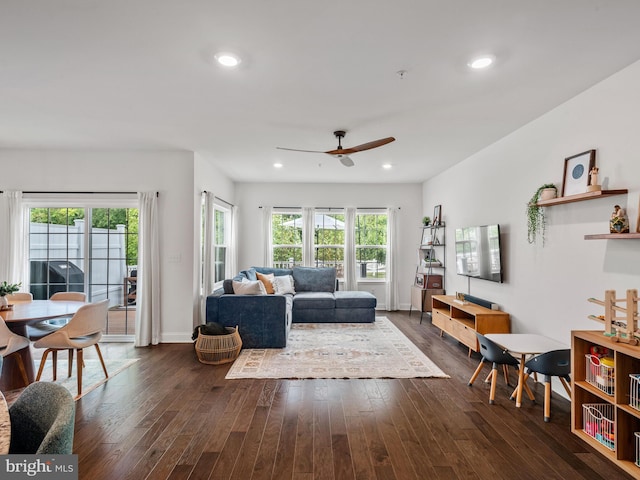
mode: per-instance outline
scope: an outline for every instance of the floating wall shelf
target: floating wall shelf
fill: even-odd
[[[628,189],[618,189],[616,190],[604,190],[573,195],[570,196],[558,197],[551,199],[537,202],[537,205],[544,207],[562,204],[571,203],[599,198],[609,197],[610,196],[626,194],[628,193]]]
[[[585,240],[608,239],[640,239],[640,233],[612,233],[608,234],[593,234],[585,235],[584,238]]]

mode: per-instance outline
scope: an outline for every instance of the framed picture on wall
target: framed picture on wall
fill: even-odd
[[[561,197],[585,193],[590,181],[590,172],[595,166],[595,150],[590,150],[565,158],[562,190]]]

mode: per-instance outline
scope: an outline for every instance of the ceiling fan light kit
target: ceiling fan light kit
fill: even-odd
[[[347,148],[343,148],[340,141],[346,136],[346,130],[337,130],[333,132],[335,137],[338,139],[338,145],[336,149],[327,151],[317,151],[305,150],[281,147],[275,147],[284,150],[314,153],[323,153],[331,155],[338,159],[344,166],[349,167],[353,166],[355,162],[347,155],[379,147],[395,141],[395,137],[388,137],[376,140],[352,147]]]

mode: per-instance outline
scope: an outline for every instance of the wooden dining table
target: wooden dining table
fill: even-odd
[[[10,416],[7,404],[2,392],[0,392],[0,455],[7,454],[9,451],[11,435],[11,431]]]
[[[0,311],[0,315],[10,329],[15,333],[27,337],[27,326],[46,320],[68,317],[72,316],[81,306],[85,305],[85,302],[71,301],[35,300],[31,301],[15,301],[11,310]],[[24,382],[17,366],[17,362],[12,357],[4,358],[0,380],[0,391],[6,391],[24,387]],[[24,363],[29,383],[33,382],[35,377],[35,368],[30,348],[25,348],[19,351]]]

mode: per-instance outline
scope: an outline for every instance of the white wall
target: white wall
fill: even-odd
[[[198,250],[199,202],[197,210],[195,206],[202,189],[217,189],[227,196],[233,197],[232,183],[223,175],[208,166],[205,159],[194,160],[194,152],[170,151],[98,151],[0,150],[0,163],[2,170],[0,189],[30,191],[159,191],[159,202],[162,298],[161,341],[168,342],[191,341],[194,305],[197,301],[198,293],[195,282],[197,275],[194,265]]]
[[[586,318],[588,314],[599,315],[604,313],[602,307],[586,302],[589,297],[603,299],[605,289],[616,289],[620,299],[628,288],[640,288],[640,240],[584,240],[584,234],[608,233],[608,221],[615,203],[627,208],[633,232],[635,231],[640,189],[640,151],[638,143],[638,113],[640,109],[640,62],[627,68],[445,172],[423,184],[423,208],[426,215],[433,211],[433,204],[442,204],[444,218],[447,222],[447,237],[452,239],[456,227],[497,223],[501,225],[505,283],[499,284],[471,278],[470,293],[497,303],[512,316],[512,331],[541,333],[569,344],[571,329],[602,329],[602,325]],[[528,201],[539,186],[545,183],[554,183],[561,189],[564,158],[591,149],[597,149],[596,160],[604,188],[629,190],[629,194],[546,208],[548,223],[546,246],[528,244],[525,210]],[[455,268],[447,269],[447,291],[451,294],[457,291],[467,292],[467,278],[455,275]],[[455,249],[447,249],[447,264],[455,266]]]
[[[421,184],[283,184],[237,183],[236,188],[236,197],[239,208],[240,225],[239,264],[240,269],[255,265],[264,265],[265,261],[263,257],[262,212],[259,206],[288,207],[371,207],[399,207],[398,219],[399,243],[398,275],[399,287],[399,301],[401,309],[408,309],[410,302],[410,288],[415,271],[415,265],[420,234],[422,200]],[[378,308],[387,306],[384,284],[367,282],[359,285],[360,290],[372,291],[378,300]]]

